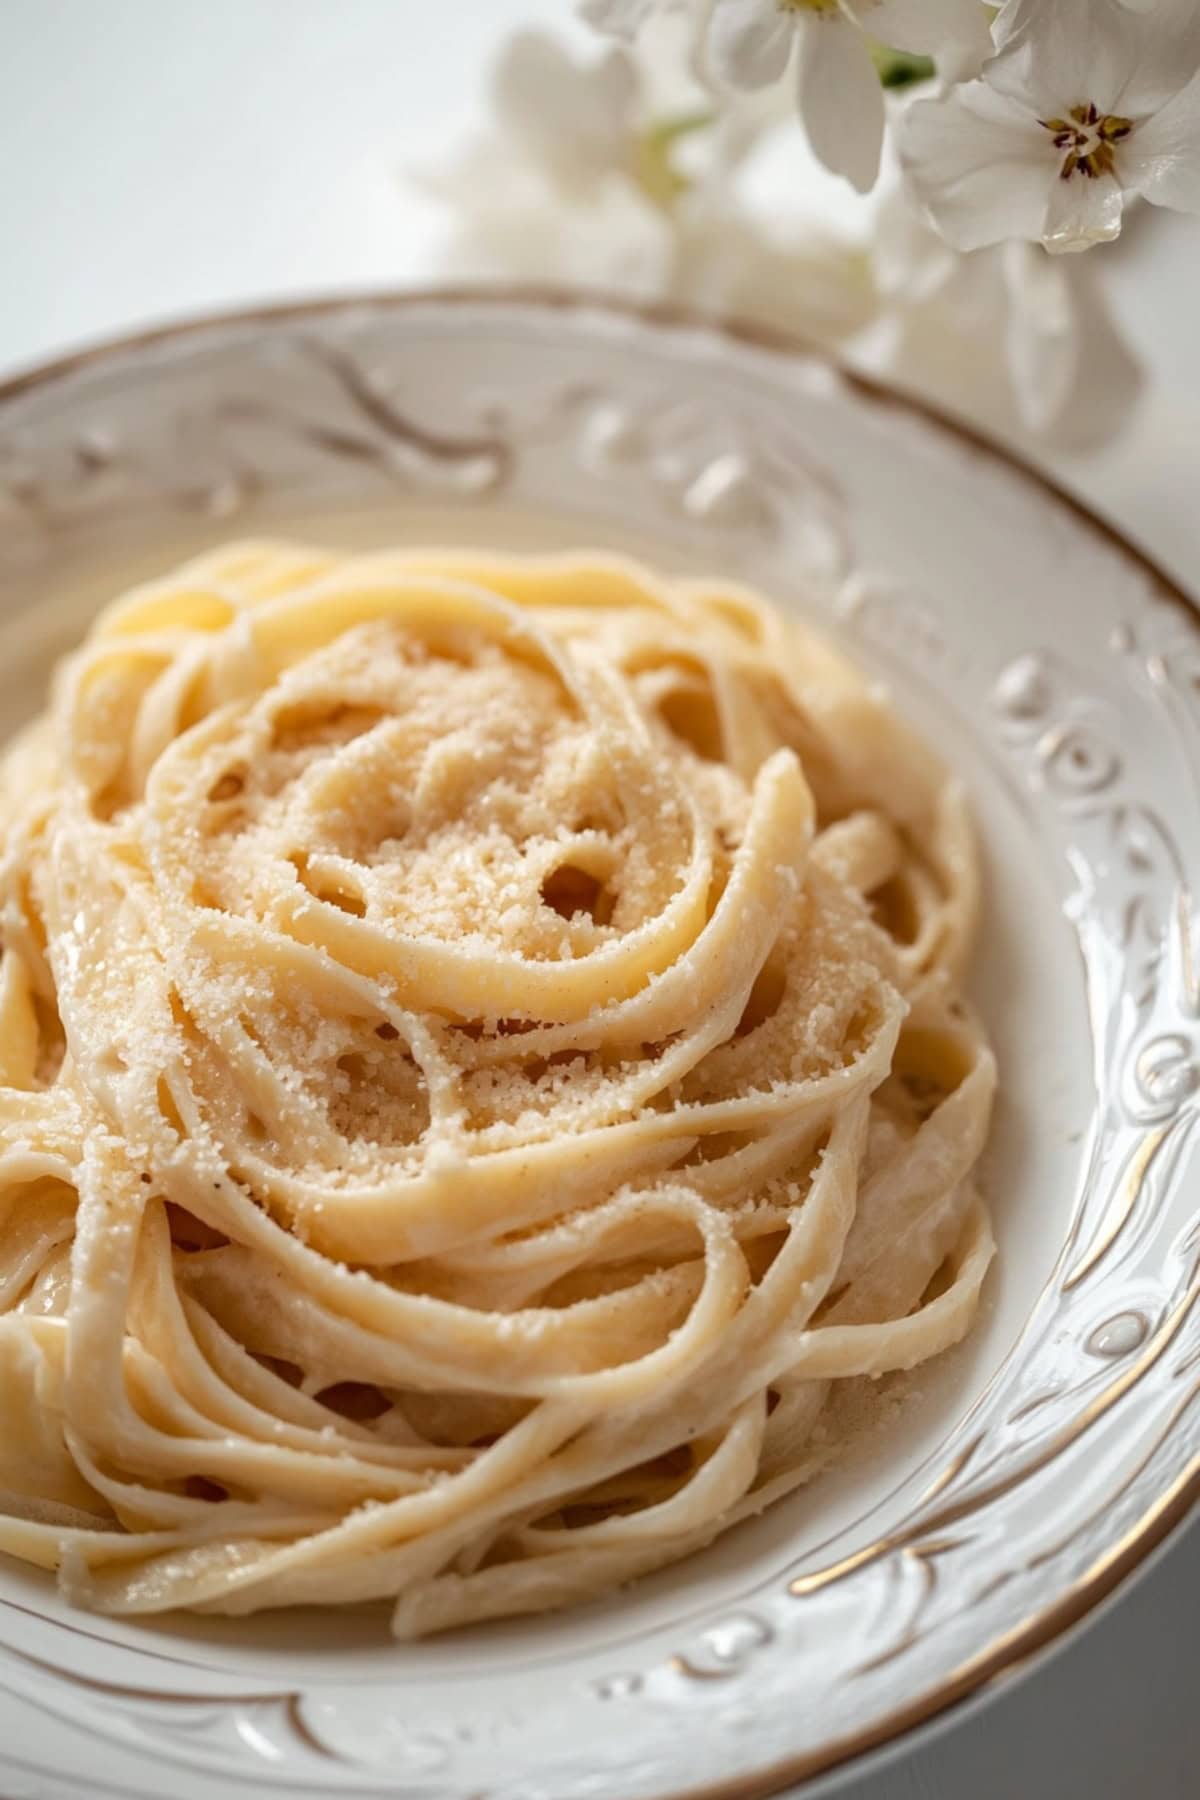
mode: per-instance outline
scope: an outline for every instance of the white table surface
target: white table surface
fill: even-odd
[[[400,195],[396,172],[407,155],[432,155],[468,109],[490,48],[514,22],[565,20],[571,0],[0,0],[0,372],[149,321],[267,298],[401,282],[428,272],[428,223]],[[840,1793],[850,1800],[1190,1800],[1200,1794],[1200,1710],[1195,1693],[1200,1639],[1200,1532],[1193,1526],[1053,1656],[987,1703],[963,1709],[901,1757],[870,1767]],[[1102,264],[1114,305],[1151,372],[1145,402],[1120,444],[1088,460],[1046,459],[1046,465],[1200,595],[1200,221],[1146,214]]]

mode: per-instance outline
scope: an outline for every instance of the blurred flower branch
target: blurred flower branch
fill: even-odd
[[[460,274],[565,280],[656,297],[783,327],[1002,430],[1020,425],[1064,447],[1087,447],[1119,428],[1138,389],[1138,370],[1108,311],[1091,257],[1057,255],[1114,239],[1128,199],[1200,211],[1200,7],[1191,0],[1009,0],[999,8],[967,0],[580,0],[578,11],[602,41],[568,44],[531,30],[510,37],[491,75],[485,123],[420,180],[449,210],[444,265]]]

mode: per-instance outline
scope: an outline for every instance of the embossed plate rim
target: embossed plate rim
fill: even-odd
[[[1048,494],[1128,560],[1140,566],[1159,588],[1162,598],[1180,606],[1200,624],[1200,602],[1144,548],[1060,482],[996,438],[933,403],[854,370],[824,348],[783,329],[732,316],[718,317],[673,301],[641,301],[596,287],[559,287],[548,283],[462,283],[336,291],[294,300],[266,301],[241,307],[191,311],[157,324],[101,336],[70,351],[20,364],[0,378],[0,404],[91,367],[209,331],[318,319],[345,313],[440,306],[536,306],[556,312],[605,312],[653,325],[678,328],[792,358],[801,357],[828,365],[845,386],[876,404],[920,417],[1008,468]]]

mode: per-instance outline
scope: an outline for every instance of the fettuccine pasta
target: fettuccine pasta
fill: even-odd
[[[114,603],[56,676],[50,708],[0,760],[0,1550],[56,1571],[70,1600],[105,1612],[222,1611],[387,1599],[399,1636],[571,1603],[685,1555],[804,1481],[836,1449],[828,1400],[839,1384],[917,1365],[967,1332],[993,1248],[986,1211],[972,1183],[994,1092],[994,1060],[959,991],[978,899],[975,853],[960,787],[871,687],[822,640],[728,583],[658,579],[624,560],[409,552],[349,558],[272,542],[218,551]]]

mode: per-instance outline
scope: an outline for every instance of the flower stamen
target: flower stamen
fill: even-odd
[[[1134,127],[1134,121],[1119,115],[1101,114],[1093,102],[1073,106],[1066,118],[1056,117],[1038,121],[1050,133],[1055,147],[1066,152],[1060,170],[1060,178],[1067,181],[1078,171],[1089,179],[1115,175],[1115,146],[1130,134]]]

